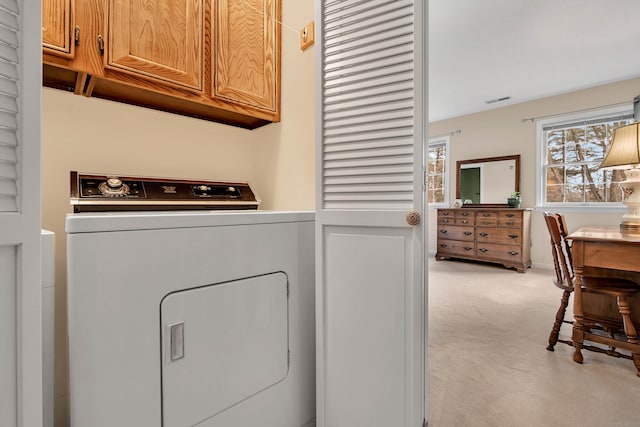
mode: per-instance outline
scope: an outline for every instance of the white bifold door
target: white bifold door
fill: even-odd
[[[31,427],[42,426],[42,372],[40,254],[40,107],[41,85],[41,3],[37,0],[0,0],[0,300],[0,425],[8,427]]]
[[[426,286],[424,268],[424,166],[423,151],[427,122],[426,15],[427,3],[420,0],[323,0],[316,2],[317,56],[317,202],[316,226],[317,382],[317,422],[319,427],[420,427],[426,420]]]

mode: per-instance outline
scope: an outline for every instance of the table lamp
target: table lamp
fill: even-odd
[[[623,192],[623,203],[627,206],[627,211],[623,216],[620,226],[620,230],[624,232],[631,232],[640,233],[640,123],[635,123],[624,126],[614,129],[613,137],[608,151],[604,159],[598,168],[601,169],[621,169],[625,170],[626,180],[621,182],[620,186]]]

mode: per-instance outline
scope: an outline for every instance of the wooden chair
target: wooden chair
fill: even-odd
[[[583,276],[580,290],[582,295],[582,306],[575,311],[581,313],[574,326],[571,341],[559,339],[559,334],[562,323],[574,323],[564,320],[570,294],[574,291],[575,279],[573,268],[571,246],[567,238],[567,227],[564,218],[561,214],[545,212],[544,216],[550,235],[556,276],[553,283],[563,290],[561,301],[549,339],[547,350],[553,351],[556,343],[561,342],[575,347],[574,362],[583,363],[582,349],[603,353],[616,357],[637,360],[639,355],[630,356],[616,351],[616,342],[624,342],[637,343],[637,333],[631,317],[629,299],[639,292],[640,288],[636,282],[622,278],[606,277]],[[615,300],[619,314],[615,316],[605,316],[600,313],[593,313],[585,309],[585,298],[588,294],[599,295]],[[586,331],[590,341],[608,345],[608,349],[584,344],[584,337]]]
[[[572,341],[559,339],[560,330],[563,323],[573,324],[573,322],[565,320],[565,316],[570,296],[573,291],[574,287],[573,281],[574,277],[571,255],[571,248],[567,239],[567,229],[564,217],[560,214],[545,212],[544,216],[551,238],[551,244],[555,270],[555,277],[553,281],[556,286],[563,290],[560,306],[556,314],[555,319],[549,339],[548,351],[554,351],[555,343],[560,342],[570,345],[573,345]]]

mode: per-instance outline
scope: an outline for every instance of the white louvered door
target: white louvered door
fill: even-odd
[[[41,3],[37,0],[0,0],[0,384],[0,425],[10,427],[42,427],[42,368],[40,258],[40,113],[41,79]]]
[[[424,191],[423,152],[427,122],[426,15],[427,3],[420,0],[323,0],[316,2],[317,39],[319,43],[316,59],[320,69],[317,87],[317,197],[316,206],[317,426],[322,427],[419,427],[426,416],[426,286],[424,270],[424,224],[408,225],[408,213],[423,215]]]

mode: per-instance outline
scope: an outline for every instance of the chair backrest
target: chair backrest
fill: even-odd
[[[558,213],[544,212],[544,217],[550,234],[551,240],[552,252],[556,274],[555,285],[562,289],[569,290],[573,289],[573,283],[574,275],[572,262],[571,247],[567,237],[567,226],[563,215]]]

